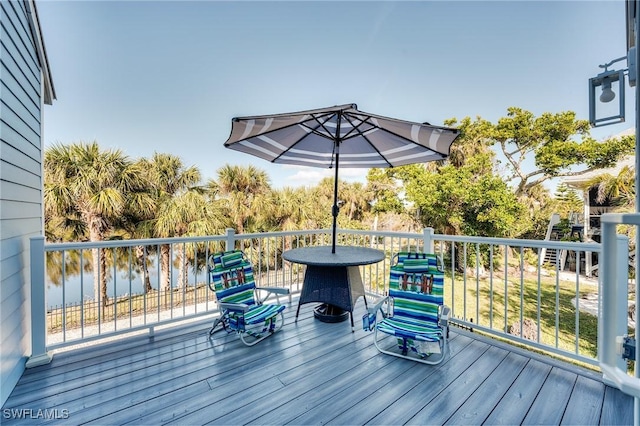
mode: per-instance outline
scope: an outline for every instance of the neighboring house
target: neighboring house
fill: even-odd
[[[593,187],[587,191],[583,188],[588,182],[601,175],[608,174],[612,176],[618,176],[624,167],[635,168],[635,156],[630,156],[624,158],[611,168],[597,169],[581,175],[563,178],[563,182],[568,186],[583,192],[583,210],[582,214],[584,218],[584,236],[588,239],[600,242],[600,215],[611,211],[615,208],[607,201],[600,203],[596,202],[597,194],[597,188]]]
[[[29,258],[29,237],[43,236],[43,184],[42,169],[43,163],[42,114],[43,105],[52,103],[55,96],[34,0],[1,0],[0,5],[0,129],[0,397],[0,407],[5,402],[24,370],[26,361],[31,352],[30,273]]]
[[[569,187],[580,190],[583,195],[583,213],[576,216],[580,218],[577,222],[577,224],[583,225],[583,231],[584,241],[589,241],[601,242],[600,227],[600,216],[615,209],[608,200],[601,202],[596,201],[597,195],[597,187],[592,187],[586,190],[585,185],[596,177],[607,174],[613,176],[618,176],[625,167],[635,168],[635,156],[628,156],[617,162],[615,166],[608,168],[594,170],[580,175],[563,178],[563,182]],[[596,254],[587,256],[585,268],[588,276],[597,268],[598,260]],[[635,134],[635,129],[631,128],[614,136],[619,137]]]

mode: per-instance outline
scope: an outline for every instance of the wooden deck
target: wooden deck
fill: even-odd
[[[254,347],[244,347],[236,337],[219,332],[209,339],[207,322],[157,332],[153,338],[138,336],[57,354],[51,364],[26,371],[2,409],[2,424],[47,423],[80,424],[261,424],[267,425],[327,423],[341,425],[383,424],[633,424],[633,399],[603,384],[598,374],[452,328],[449,360],[438,366],[429,366],[381,354],[373,347],[372,334],[361,330],[359,323],[364,310],[362,300],[357,303],[355,332],[351,332],[349,322],[326,324],[313,319],[313,304],[303,305],[298,323],[293,322],[296,300],[287,310],[287,322],[282,330]],[[27,416],[27,421],[10,417],[15,415]]]

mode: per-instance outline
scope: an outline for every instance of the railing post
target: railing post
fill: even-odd
[[[616,338],[627,334],[628,314],[628,266],[629,254],[627,237],[616,234],[616,224],[603,219],[601,227],[602,231],[602,256],[599,260],[599,266],[602,277],[599,290],[598,348],[598,358],[602,367],[603,363],[612,367],[614,366],[623,372],[627,372],[626,360],[614,349]],[[616,387],[616,373],[609,375],[607,369],[603,368],[603,379],[605,383]]]
[[[225,250],[228,251],[233,250],[235,247],[235,230],[232,228],[227,228],[226,231],[226,246]]]
[[[629,280],[628,276],[629,258],[629,241],[628,237],[618,234],[616,242],[617,246],[616,270],[621,273],[618,279],[616,297],[616,306],[623,308],[617,310],[615,323],[616,325],[617,336],[622,336],[628,334],[628,285]],[[627,371],[627,361],[620,356],[617,362],[617,367],[624,371]]]
[[[433,239],[434,229],[430,227],[428,227],[423,229],[423,242],[424,244],[425,252],[430,253],[435,253],[434,250],[434,244]]]
[[[46,312],[45,289],[45,265],[44,236],[40,236],[30,238],[30,268],[31,328],[31,355],[26,362],[25,367],[30,368],[46,364],[52,361],[52,356],[46,352]]]

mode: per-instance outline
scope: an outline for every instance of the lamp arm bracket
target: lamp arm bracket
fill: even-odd
[[[602,65],[599,65],[600,68],[604,68],[605,71],[607,71],[608,67],[617,62],[627,59],[627,58],[626,54],[625,56],[615,59],[609,62]]]

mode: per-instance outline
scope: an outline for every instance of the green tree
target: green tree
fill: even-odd
[[[373,168],[368,171],[367,178],[367,192],[372,204],[371,208],[373,213],[402,213],[404,209],[403,202],[400,197],[400,184],[399,180],[394,178],[391,169]]]
[[[294,188],[290,187],[286,187],[280,190],[274,190],[272,193],[272,200],[263,211],[273,218],[273,225],[274,229],[286,231],[290,231],[298,229],[305,229],[312,225],[309,220],[310,216],[310,212],[314,207],[310,199],[309,191],[303,187]]]
[[[147,171],[150,178],[150,188],[153,194],[154,206],[153,213],[149,221],[140,222],[139,231],[150,238],[159,238],[178,237],[188,235],[206,235],[213,232],[215,227],[212,222],[209,208],[202,189],[198,186],[201,179],[200,171],[194,166],[186,167],[180,158],[170,154],[155,153],[150,160],[144,159],[140,162]],[[170,290],[171,282],[170,270],[171,258],[171,246],[163,243],[160,247],[161,285],[165,291]],[[177,244],[176,249],[176,262],[178,266],[178,283],[181,288],[186,284],[186,256],[184,244]]]
[[[352,182],[354,183],[340,182],[339,198],[343,203],[341,208],[349,222],[356,221],[361,221],[369,210],[369,201],[367,197],[367,193],[364,186],[361,182]]]
[[[630,208],[635,206],[635,175],[634,168],[625,165],[616,176],[605,173],[597,176],[587,182],[583,185],[584,191],[594,187],[597,189],[596,201],[602,203],[606,200],[610,200],[611,204],[623,208]]]
[[[431,226],[438,232],[456,235],[479,235],[491,237],[513,237],[518,230],[517,221],[524,210],[513,193],[499,177],[489,173],[477,174],[475,169],[479,166],[474,164],[481,156],[477,156],[468,161],[467,165],[456,167],[450,164],[439,167],[436,173],[430,172],[421,166],[410,166],[401,172],[408,198],[418,210],[422,226]]]
[[[216,189],[220,196],[226,203],[228,214],[232,219],[237,233],[244,233],[246,228],[251,226],[249,221],[257,219],[254,213],[263,207],[266,202],[269,193],[271,189],[269,179],[266,172],[251,165],[247,166],[234,166],[226,164],[217,171],[218,177],[217,182],[210,182],[208,187]]]
[[[142,169],[119,150],[102,150],[97,142],[66,145],[55,145],[45,150],[44,167],[45,184],[44,189],[45,218],[61,217],[64,223],[73,223],[76,230],[80,227],[86,231],[81,234],[88,236],[89,241],[96,242],[104,240],[113,229],[113,226],[126,211],[143,209],[149,200],[146,195],[147,181],[146,171]],[[107,291],[107,260],[103,249],[92,249],[95,297],[105,306],[108,300]]]
[[[315,226],[315,228],[322,228],[327,229],[332,227],[332,212],[334,188],[334,178],[330,177],[325,177],[315,186],[311,189],[311,198],[314,208],[310,213],[310,218]],[[338,221],[340,221],[340,214],[338,217]]]
[[[154,228],[156,234],[161,237],[176,237],[209,235],[222,231],[216,225],[216,215],[215,206],[209,203],[201,192],[191,188],[168,199],[159,206]],[[197,251],[193,244],[178,243],[173,245],[175,252],[175,263],[178,273],[178,288],[184,288],[187,283],[187,268],[193,261]],[[165,291],[170,289],[170,257],[171,245],[161,245],[161,271],[163,287]]]
[[[560,215],[562,217],[568,217],[571,212],[582,212],[584,202],[575,189],[569,187],[564,183],[560,183],[557,187],[554,196],[556,203],[556,210]]]
[[[506,117],[500,118],[496,124],[490,124],[478,117],[474,123],[467,117],[460,122],[462,128],[473,124],[479,131],[476,138],[484,144],[496,147],[506,159],[505,168],[502,172],[505,179],[514,189],[517,196],[527,195],[533,188],[554,177],[577,176],[593,170],[612,166],[622,157],[633,152],[635,141],[634,136],[614,138],[601,142],[590,137],[588,121],[576,119],[575,113],[570,111],[557,113],[544,113],[537,118],[533,113],[520,108],[510,107]],[[526,159],[534,159],[534,166],[529,169],[526,164]],[[456,118],[447,121],[447,125],[456,125]]]
[[[518,223],[520,231],[516,234],[519,238],[532,239],[544,239],[545,237],[551,215],[556,212],[556,204],[547,189],[541,184],[531,188],[527,196],[520,196],[518,199],[524,210]]]

